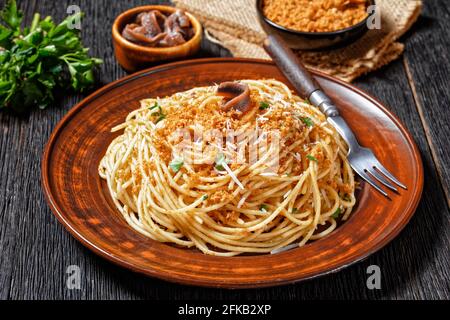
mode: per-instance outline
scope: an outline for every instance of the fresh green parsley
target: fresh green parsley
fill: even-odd
[[[170,168],[176,173],[180,170],[184,163],[183,159],[174,159],[169,165]]]
[[[338,207],[336,211],[335,211],[331,217],[335,219],[336,219],[340,216],[341,212],[341,209]]]
[[[155,124],[156,124],[165,119],[166,117],[166,115],[164,114],[160,114],[156,121],[155,120]]]
[[[202,201],[204,201],[208,199],[208,194],[207,196],[206,194],[202,196]]]
[[[263,212],[267,212],[268,210],[268,206],[265,204],[261,204],[259,210]]]
[[[307,117],[299,117],[299,118],[306,126],[310,127],[314,126],[314,123],[311,118]]]
[[[152,110],[156,108],[158,108],[160,111],[161,113],[161,108],[158,103],[158,102],[155,101],[154,105],[150,107],[150,110]]]
[[[261,101],[259,105],[259,110],[264,110],[269,108],[270,107],[269,103],[262,101]]]
[[[226,164],[226,158],[224,154],[223,153],[219,153],[216,157],[215,162],[215,168],[220,171],[225,171],[224,164]]]
[[[150,110],[158,109],[158,111],[154,112],[154,110],[151,114],[151,116],[156,116],[157,118],[155,122],[156,124],[165,119],[166,117],[166,113],[165,115],[160,105],[159,105],[156,101],[152,107],[150,107]]]
[[[83,91],[90,87],[94,84],[94,68],[103,62],[99,59],[88,56],[88,49],[83,47],[79,30],[72,27],[84,15],[80,12],[68,17],[59,24],[55,23],[50,16],[42,20],[39,13],[35,13],[30,26],[25,28],[21,28],[23,14],[17,7],[16,0],[10,0],[0,13],[0,109],[6,108],[19,112],[23,112],[35,107],[45,108],[54,101],[54,92],[63,91],[71,88],[75,91]]]
[[[316,158],[313,156],[309,154],[306,156],[310,161],[315,161],[317,164],[318,162],[317,158]]]

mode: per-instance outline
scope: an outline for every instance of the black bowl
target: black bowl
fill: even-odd
[[[355,41],[364,35],[368,31],[367,22],[369,16],[357,24],[347,28],[330,32],[305,32],[289,29],[279,25],[266,17],[263,12],[263,0],[256,0],[256,8],[260,23],[265,32],[269,34],[277,34],[283,38],[291,48],[305,50],[316,50],[333,49],[345,46]],[[372,0],[367,0],[368,5],[374,5],[376,1]]]

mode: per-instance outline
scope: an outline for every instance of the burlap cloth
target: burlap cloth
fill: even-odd
[[[417,19],[420,13],[422,4],[421,0],[377,0],[381,15],[381,29],[373,29],[356,42],[344,48],[327,51],[316,52],[296,51],[308,67],[319,70],[347,81],[351,81],[361,75],[379,68],[387,64],[400,56],[404,49],[404,45],[396,40],[405,33]],[[255,6],[255,0],[173,0],[176,6],[185,9],[198,17],[204,26],[206,35],[212,40],[229,49],[235,57],[246,57],[270,59],[261,45],[266,36],[258,21]]]

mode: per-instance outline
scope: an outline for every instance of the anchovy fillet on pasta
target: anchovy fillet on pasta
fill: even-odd
[[[112,131],[124,131],[109,146],[99,165],[99,175],[106,180],[112,199],[125,220],[136,231],[154,240],[184,247],[196,247],[205,254],[231,256],[246,253],[272,253],[327,236],[337,227],[337,221],[348,219],[355,202],[355,186],[354,175],[347,159],[347,147],[339,135],[319,110],[291,92],[287,86],[277,80],[240,80],[239,84],[248,86],[251,104],[244,113],[237,110],[220,108],[227,102],[218,92],[218,85],[196,88],[167,97],[142,100],[140,108],[130,113],[123,124],[116,126]],[[182,128],[191,137],[192,143],[179,148],[181,140],[175,133]],[[223,134],[223,138],[212,136],[195,137],[195,133],[212,131]],[[270,132],[278,132],[277,146],[271,145]],[[250,161],[251,148],[259,152],[256,160]]]

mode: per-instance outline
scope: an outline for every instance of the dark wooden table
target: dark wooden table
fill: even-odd
[[[450,92],[450,37],[447,32],[450,28],[450,16],[447,0],[425,0],[423,13],[418,22],[402,40],[407,46],[403,57],[378,71],[357,80],[355,84],[381,100],[397,114],[413,135],[422,155],[425,173],[425,183],[423,196],[416,214],[401,234],[391,243],[369,258],[338,273],[294,285],[254,290],[220,290],[181,286],[142,276],[116,266],[100,258],[81,245],[58,223],[45,202],[40,183],[40,158],[50,134],[57,123],[83,96],[69,94],[47,109],[33,111],[29,116],[21,117],[0,113],[0,299],[252,299],[296,300],[305,299],[450,299],[450,293]],[[116,62],[111,43],[110,28],[115,17],[125,9],[157,1],[66,0],[62,1],[40,0],[19,0],[20,7],[24,10],[28,23],[34,11],[53,16],[58,21],[63,18],[69,5],[77,5],[87,14],[82,26],[83,39],[93,55],[103,58],[104,62],[98,75],[99,87],[126,74]],[[370,291],[366,285],[368,265],[380,266],[382,289]],[[79,266],[81,273],[81,289],[69,290],[66,285],[67,269],[71,265]],[[227,51],[205,41],[200,56],[229,56]],[[1,7],[6,0],[0,0]]]

